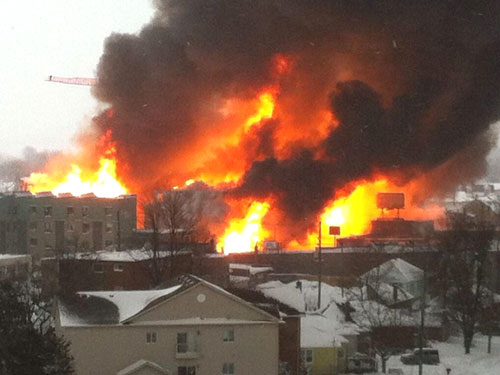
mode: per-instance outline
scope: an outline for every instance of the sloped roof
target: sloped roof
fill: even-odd
[[[131,375],[135,373],[141,369],[146,367],[152,369],[157,373],[159,374],[163,374],[167,375],[169,372],[156,363],[146,360],[140,359],[142,360],[140,360],[121,370],[116,374],[119,375]]]
[[[266,296],[274,299],[295,309],[300,312],[313,311],[317,310],[318,290],[318,285],[317,281],[299,280],[285,284],[279,281],[272,281],[258,285],[257,289]],[[332,286],[323,282],[321,293],[321,309],[326,308],[331,302],[342,303],[346,301],[342,294],[341,287]]]
[[[59,315],[62,326],[74,326],[94,324],[118,324],[146,309],[152,303],[159,298],[171,295],[180,289],[184,285],[180,284],[166,289],[142,291],[101,291],[79,292],[72,300],[64,299],[59,300]]]
[[[80,292],[72,298],[63,298],[58,300],[58,310],[61,326],[80,326],[105,324],[112,325],[129,323],[132,319],[165,301],[199,284],[203,284],[213,290],[246,305],[252,309],[256,310],[273,321],[279,322],[279,318],[264,309],[254,305],[240,298],[213,284],[192,275],[179,277],[179,283],[166,289],[131,291],[102,291]]]
[[[380,281],[391,284],[396,283],[405,283],[420,280],[423,278],[424,274],[423,270],[399,258],[395,258],[387,261],[369,271],[360,277],[363,279],[377,277]]]

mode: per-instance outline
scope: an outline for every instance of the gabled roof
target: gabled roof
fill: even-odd
[[[234,295],[215,285],[194,276],[191,275],[179,278],[179,283],[166,289],[131,291],[102,291],[80,292],[70,299],[64,298],[58,300],[58,312],[61,326],[111,325],[124,324],[130,323],[134,319],[164,302],[198,285],[202,284],[211,289],[258,311],[272,321],[280,321],[275,316]]]
[[[424,274],[423,270],[399,258],[395,258],[387,261],[369,271],[360,277],[363,279],[369,278],[377,278],[379,281],[391,284],[396,283],[404,283],[421,280],[423,278]]]
[[[166,375],[170,373],[165,369],[162,368],[162,367],[155,363],[147,360],[142,360],[142,359],[121,370],[116,374],[119,375],[131,375],[136,373],[140,370],[144,368],[148,368],[152,369],[155,373]]]

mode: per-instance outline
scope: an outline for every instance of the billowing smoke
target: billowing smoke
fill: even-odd
[[[403,2],[399,1],[281,0],[158,0],[156,17],[138,35],[114,34],[107,39],[98,70],[99,83],[94,94],[112,107],[112,117],[106,112],[96,118],[96,126],[103,131],[111,129],[118,146],[118,158],[126,163],[122,173],[140,189],[153,189],[159,184],[173,184],[222,164],[243,166],[245,171],[241,184],[228,192],[237,196],[272,197],[289,220],[307,228],[336,190],[359,178],[369,178],[378,173],[390,175],[402,183],[438,169],[448,187],[485,171],[485,157],[492,145],[485,133],[500,116],[500,3],[493,0]],[[237,145],[222,143],[236,132],[223,110],[228,100],[249,100],[270,86],[279,88],[273,120],[244,134]],[[325,131],[319,129],[318,116],[322,111],[330,111],[333,119]],[[281,57],[289,62],[285,74],[275,67]],[[475,150],[473,154],[458,157],[466,150]]]
[[[22,157],[9,157],[0,155],[0,192],[5,191],[12,191],[21,190],[23,183],[22,177],[23,178],[30,175],[30,173],[41,170],[46,165],[49,160],[59,154],[58,152],[38,151],[32,147],[26,147],[23,151]]]

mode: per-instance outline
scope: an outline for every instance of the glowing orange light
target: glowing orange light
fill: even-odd
[[[127,188],[117,179],[117,163],[115,158],[116,148],[110,140],[111,134],[108,132],[100,138],[99,145],[108,144],[102,153],[104,155],[99,158],[99,168],[96,170],[85,169],[77,164],[71,164],[71,171],[62,177],[49,173],[32,173],[26,180],[29,190],[33,193],[48,191],[57,194],[69,193],[76,196],[92,193],[98,197],[107,198],[113,198],[128,192]]]
[[[230,221],[223,237],[222,236],[220,251],[222,251],[226,254],[253,251],[256,244],[262,240],[269,236],[269,232],[262,227],[262,220],[269,210],[270,205],[266,202],[259,202],[255,201],[250,206],[244,219],[238,218]]]
[[[247,130],[253,125],[258,123],[264,119],[272,118],[274,110],[274,99],[273,95],[269,92],[265,92],[259,96],[257,113],[249,117],[245,123],[245,130]]]

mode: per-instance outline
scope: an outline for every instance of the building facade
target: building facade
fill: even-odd
[[[71,344],[71,353],[74,357],[76,375],[105,374],[158,374],[167,373],[173,375],[253,374],[278,375],[278,327],[281,320],[214,285],[199,279],[162,290],[136,291],[87,292],[79,294],[80,301],[67,302],[59,301],[57,307],[56,328]]]
[[[92,194],[79,197],[64,194],[57,196],[47,193],[33,195],[27,192],[0,195],[0,251],[12,254],[31,254],[36,264],[44,256],[55,256],[68,251],[93,251],[100,250],[113,245],[118,246],[126,238],[130,237],[135,229],[137,220],[135,195],[126,195],[111,199],[105,198],[98,198]]]

